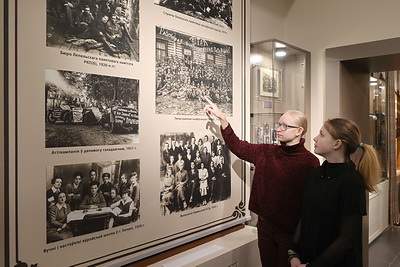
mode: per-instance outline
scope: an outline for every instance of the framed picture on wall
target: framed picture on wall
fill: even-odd
[[[269,68],[259,67],[259,86],[258,95],[260,96],[276,98],[276,99],[281,100],[282,96],[282,71]]]
[[[235,226],[240,226],[251,219],[248,203],[249,191],[247,169],[224,144],[216,123],[204,113],[201,95],[207,93],[225,114],[230,114],[230,121],[238,131],[245,127],[246,112],[242,105],[232,105],[242,102],[246,63],[244,57],[247,47],[245,23],[250,4],[248,0],[229,0],[228,13],[220,20],[217,13],[212,19],[213,10],[176,16],[175,11],[148,1],[136,0],[122,1],[72,1],[68,7],[62,5],[62,1],[4,1],[9,4],[4,8],[5,20],[16,22],[6,24],[4,37],[7,41],[7,63],[3,68],[8,77],[4,87],[5,101],[4,139],[8,145],[1,147],[6,183],[2,188],[9,199],[0,213],[0,218],[10,229],[4,233],[4,252],[0,254],[0,266],[123,266]],[[115,37],[113,41],[97,36],[105,26],[113,28]],[[184,10],[190,1],[159,1],[166,5]],[[98,10],[96,5],[74,5],[78,3],[113,3]],[[142,93],[142,89],[154,85],[154,79],[158,86],[153,93]],[[46,30],[46,41],[31,37],[42,34]],[[153,121],[154,127],[143,127],[143,121]],[[229,24],[234,17],[234,27],[222,27],[221,23]],[[17,35],[20,43],[29,43],[29,48],[17,45]],[[191,35],[204,27],[208,31],[201,31],[201,36]],[[191,182],[188,177],[199,179],[199,183]],[[88,22],[96,24],[87,31]],[[82,22],[78,28],[75,24],[76,20]],[[118,16],[110,14],[111,8]],[[31,114],[41,114],[33,119]],[[209,0],[193,2],[216,2]],[[33,64],[26,64],[27,58]],[[138,6],[140,2],[140,22]]]

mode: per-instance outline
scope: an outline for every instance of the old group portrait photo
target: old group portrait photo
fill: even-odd
[[[231,197],[231,183],[230,154],[228,149],[220,138],[208,133],[204,134],[200,133],[187,132],[189,133],[169,133],[160,136],[160,203],[161,215],[167,215],[174,212],[180,212],[198,207],[210,205],[217,202],[223,201]]]
[[[233,98],[232,89],[233,85],[232,78],[232,73],[233,69],[232,62],[233,47],[229,45],[219,43],[208,40],[199,36],[189,35],[161,27],[156,27],[156,114],[183,115],[204,115],[203,109],[205,102],[204,97],[207,96],[215,103],[217,103],[221,110],[228,115],[232,114],[232,106]]]
[[[139,114],[138,110],[139,90],[139,80],[71,71],[45,69],[45,140],[46,148],[104,145],[118,145],[139,143]]]
[[[270,69],[272,68],[259,67],[259,92],[259,96],[264,96],[277,98],[279,100],[281,99],[282,89],[282,83],[281,78],[282,80],[282,74],[280,70]]]
[[[130,159],[113,161],[85,163],[68,165],[50,166],[47,169],[46,188],[46,215],[47,243],[54,242],[111,228],[132,223],[140,219],[140,159]]]
[[[232,0],[194,0],[188,1],[166,0],[154,0],[155,4],[184,14],[210,23],[224,28],[228,28],[232,29]]]
[[[72,51],[93,53],[97,55],[107,56],[134,61],[139,61],[139,0],[47,0],[46,10],[47,16],[46,42],[48,46]]]

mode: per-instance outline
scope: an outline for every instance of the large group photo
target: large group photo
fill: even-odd
[[[139,115],[138,111],[139,87],[139,80],[69,71],[45,69],[45,128],[46,132],[45,137],[46,148],[104,145],[121,145],[139,143]]]
[[[160,136],[160,194],[161,214],[165,216],[173,212],[180,212],[202,206],[204,206],[229,199],[231,195],[231,183],[230,154],[228,149],[221,139],[211,134],[201,134],[190,132],[192,133],[171,133]]]
[[[198,36],[189,35],[156,26],[156,113],[160,114],[179,115],[203,115],[204,97],[209,97],[213,102],[218,103],[220,108],[227,114],[232,114],[232,104],[233,100],[232,89],[233,85],[232,78],[232,60],[233,46],[222,44],[211,41]]]
[[[47,241],[49,243],[99,231],[135,222],[140,218],[140,159],[131,159],[114,161],[55,166],[47,167],[46,194]]]
[[[165,0],[154,0],[155,5],[156,4],[184,14],[210,23],[224,28],[228,28],[232,29],[232,0],[195,0],[187,1]]]
[[[68,50],[93,53],[104,56],[109,56],[134,61],[139,61],[139,0],[47,0],[47,29],[46,40],[47,46]]]

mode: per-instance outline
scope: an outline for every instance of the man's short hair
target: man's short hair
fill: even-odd
[[[97,185],[98,188],[99,186],[99,182],[97,181],[91,181],[93,182],[89,182],[91,183],[89,184],[91,188],[93,185]]]

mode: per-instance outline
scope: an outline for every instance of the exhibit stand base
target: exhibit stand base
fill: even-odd
[[[240,266],[249,266],[256,267],[261,266],[258,249],[257,240],[257,229],[252,226],[239,225],[184,245],[159,254],[149,258],[133,263],[125,265],[125,267],[140,267],[144,266],[155,267],[189,267],[197,266],[201,267]]]

